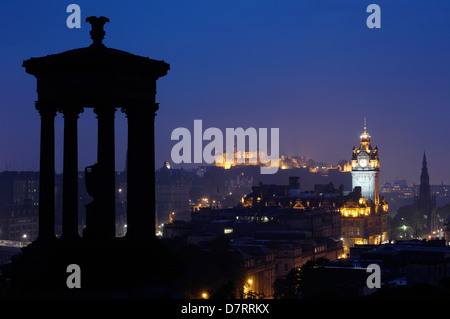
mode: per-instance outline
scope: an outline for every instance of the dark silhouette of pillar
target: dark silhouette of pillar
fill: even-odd
[[[98,124],[98,147],[97,162],[99,170],[101,182],[101,188],[97,191],[99,192],[98,197],[96,200],[98,207],[97,213],[100,214],[99,219],[102,227],[98,229],[99,237],[106,239],[115,238],[115,156],[114,127],[115,107],[106,106],[102,107],[98,107],[93,110],[97,114]]]
[[[78,232],[78,164],[77,121],[81,109],[73,106],[71,107],[65,107],[62,111],[64,118],[64,139],[63,162],[63,203],[62,226],[62,238],[66,240],[73,240],[79,237]]]
[[[50,106],[38,101],[35,108],[39,111],[41,118],[40,149],[40,164],[39,187],[39,232],[38,241],[48,241],[55,238],[54,230],[55,222],[55,144],[54,121],[56,114],[56,108]]]
[[[141,241],[147,241],[155,238],[155,161],[154,138],[154,125],[155,113],[158,108],[158,104],[148,105],[142,103],[138,103],[123,110],[127,117],[128,121],[128,147],[127,170],[127,237]]]

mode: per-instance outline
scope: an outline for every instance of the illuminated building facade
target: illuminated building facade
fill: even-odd
[[[253,151],[237,151],[235,146],[234,148],[234,161],[227,161],[227,153],[225,152],[215,155],[215,159],[214,164],[215,166],[222,167],[226,169],[229,169],[234,166],[239,166],[243,165],[246,166],[250,165],[250,166],[254,165],[259,166],[263,165],[264,166],[271,166],[267,164],[262,164],[268,162],[265,153],[262,151],[257,152]]]
[[[283,170],[287,170],[299,168],[307,169],[311,173],[319,173],[326,177],[329,171],[350,172],[352,171],[352,166],[350,161],[342,161],[335,165],[332,165],[321,162],[317,162],[312,159],[308,160],[303,156],[299,156],[281,155],[279,159],[279,168]],[[221,167],[227,169],[238,166],[240,167],[245,166],[270,166],[269,159],[263,150],[258,152],[242,151],[237,151],[235,146],[234,151],[234,157],[233,161],[227,160],[227,153],[225,152],[215,155],[214,166]]]
[[[384,198],[379,196],[379,166],[378,147],[372,148],[370,144],[370,135],[367,133],[366,124],[364,124],[364,130],[360,138],[360,144],[359,148],[353,148],[352,161],[352,185],[353,191],[341,208],[341,214],[342,234],[344,249],[347,250],[357,244],[380,244],[387,241],[387,216],[388,206]]]
[[[353,192],[348,197],[341,209],[341,221],[342,235],[344,250],[347,251],[356,244],[380,244],[387,241],[387,216],[388,206],[383,197],[381,198],[378,205],[375,205],[373,201],[369,201],[361,195],[361,189],[358,185]]]

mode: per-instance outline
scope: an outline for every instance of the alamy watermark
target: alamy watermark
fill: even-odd
[[[218,164],[244,164],[247,159],[250,164],[261,164],[260,170],[261,174],[273,174],[277,172],[279,167],[279,128],[270,128],[270,151],[268,140],[268,128],[262,128],[257,129],[252,127],[246,129],[240,128],[226,128],[225,135],[219,128],[211,127],[203,131],[203,125],[202,120],[194,120],[194,129],[192,135],[188,128],[180,127],[173,130],[170,139],[179,141],[172,147],[171,154],[172,161],[177,164],[182,163],[203,163],[212,164],[215,162]],[[210,142],[203,147],[203,141],[208,141]],[[248,139],[248,148],[246,148],[246,142]]]
[[[71,274],[67,277],[66,284],[69,289],[77,288],[81,288],[81,269],[79,265],[77,264],[71,264],[67,266],[66,271],[66,272]]]
[[[66,24],[69,29],[73,29],[74,28],[78,29],[81,28],[81,9],[79,5],[77,4],[71,4],[67,6],[66,11],[66,12],[71,14],[66,18]]]
[[[371,264],[367,266],[366,271],[367,273],[371,273],[368,277],[366,281],[366,283],[367,287],[371,289],[374,288],[381,288],[381,269],[379,265],[377,264]]]
[[[369,29],[377,29],[381,28],[381,7],[377,4],[368,4],[366,11],[369,15],[366,20],[366,24]],[[81,28],[81,7],[77,4],[69,4],[66,9],[66,12],[71,14],[66,18],[66,24],[69,29],[77,29]]]

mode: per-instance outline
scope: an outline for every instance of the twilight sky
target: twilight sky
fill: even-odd
[[[373,145],[379,146],[381,166],[381,182],[405,179],[410,183],[418,183],[423,153],[426,149],[431,183],[450,183],[450,129],[448,124],[450,115],[450,0],[423,1],[413,0],[239,0],[217,1],[207,0],[133,1],[131,5],[124,1],[18,1],[6,0],[0,5],[0,170],[39,170],[39,114],[34,108],[36,80],[21,67],[23,60],[90,45],[90,25],[83,21],[90,15],[110,17],[111,22],[106,24],[104,45],[170,63],[171,69],[167,76],[158,80],[156,101],[161,104],[156,121],[156,166],[161,167],[164,160],[170,160],[170,151],[175,142],[170,139],[171,132],[178,127],[185,127],[193,132],[194,119],[203,119],[203,128],[216,127],[223,129],[230,127],[280,128],[280,154],[299,155],[330,163],[351,158],[352,147],[357,146],[365,116]],[[96,162],[96,119],[91,110],[86,110],[79,118],[79,169]],[[125,164],[126,140],[126,119],[121,112],[116,112],[116,167],[121,171]],[[366,7],[374,2],[381,7],[381,29],[369,29],[366,25]],[[72,3],[81,5],[82,29],[68,29],[66,7]],[[62,172],[63,119],[60,114],[56,119],[56,171]]]

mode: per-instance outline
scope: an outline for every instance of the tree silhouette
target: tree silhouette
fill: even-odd
[[[277,278],[273,285],[274,291],[274,299],[291,299],[300,298],[304,287],[302,280],[307,276],[313,271],[318,268],[322,268],[329,263],[328,259],[320,257],[316,259],[310,260],[300,267],[296,267],[290,270],[286,278]]]
[[[389,219],[389,231],[391,239],[405,239],[405,233],[406,235],[406,239],[409,239],[411,235],[414,237],[421,237],[425,235],[424,229],[425,221],[423,215],[415,205],[407,205],[399,208],[397,214],[391,219]]]
[[[165,240],[166,244],[171,247],[171,251],[179,258],[181,265],[184,270],[180,282],[181,298],[193,299],[202,298],[202,293],[207,293],[209,299],[223,299],[238,298],[242,286],[244,285],[245,277],[245,265],[241,253],[230,249],[229,238],[220,237],[210,242],[206,248],[196,245],[189,245],[178,240]]]

